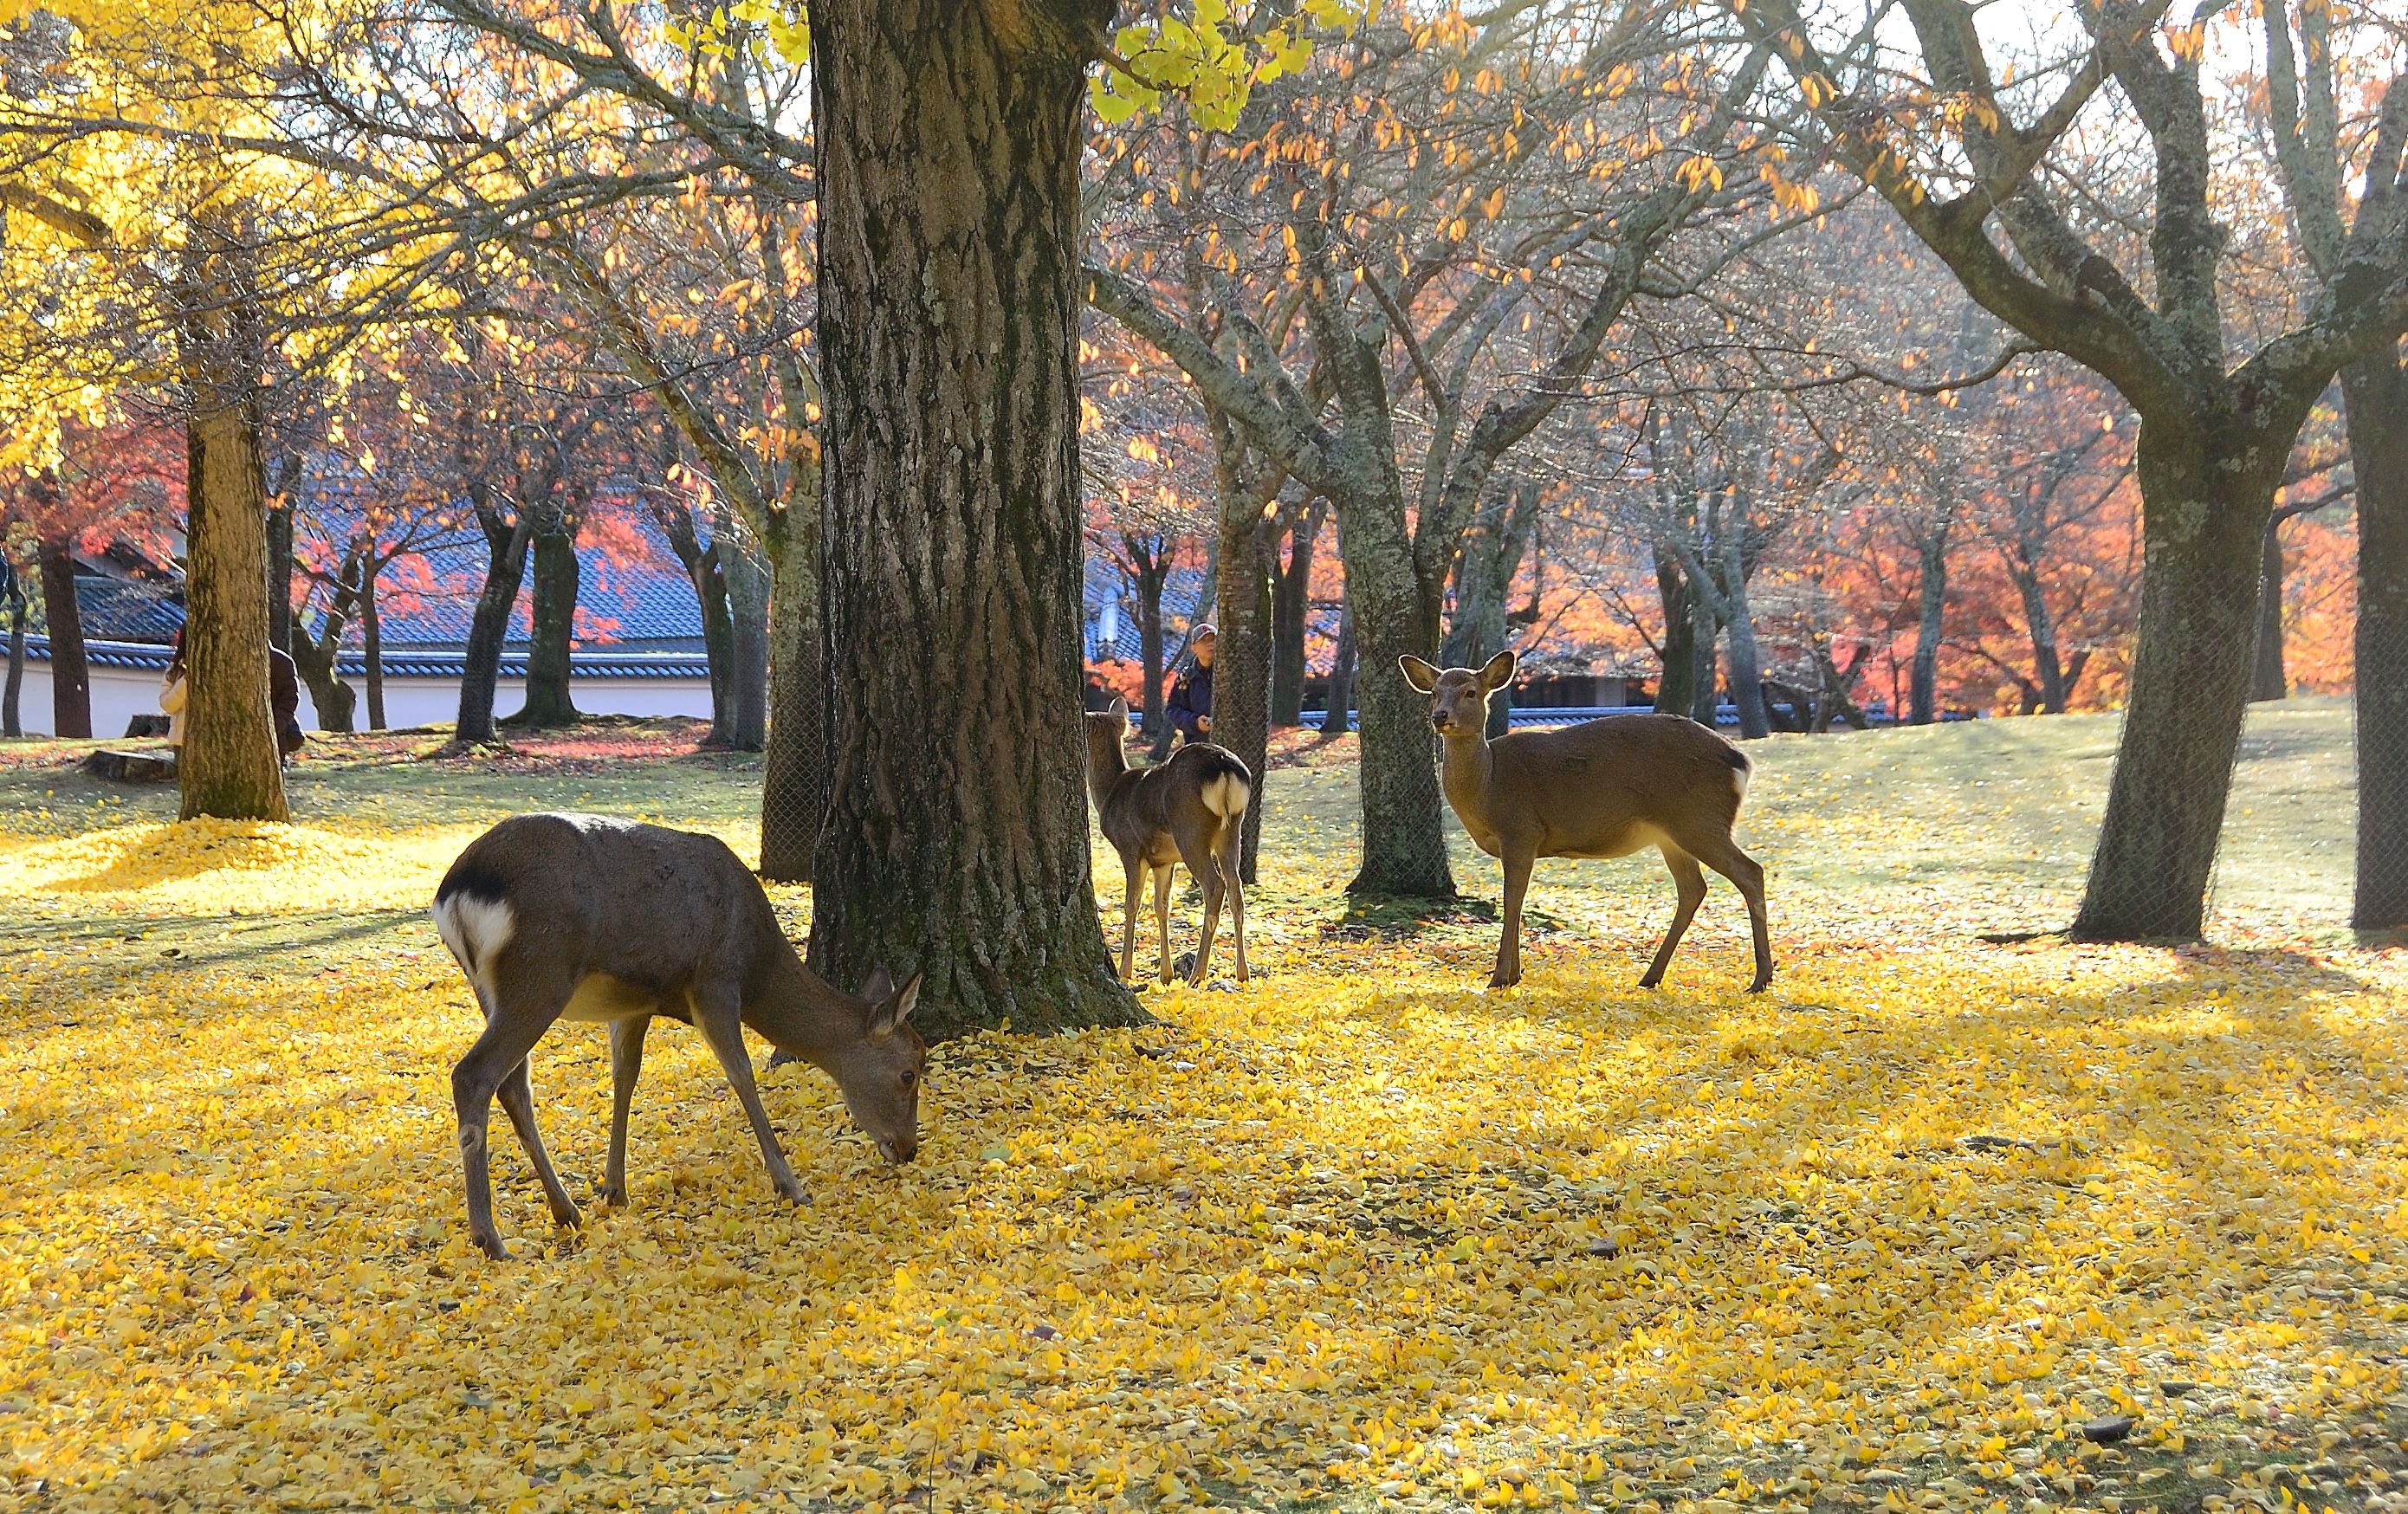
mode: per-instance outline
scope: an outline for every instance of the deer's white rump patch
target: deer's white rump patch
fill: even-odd
[[[475,898],[460,892],[438,900],[430,911],[437,929],[445,945],[477,990],[481,1003],[491,1014],[491,968],[494,955],[513,937],[516,917],[506,900]]]
[[[1233,819],[1242,814],[1250,802],[1251,793],[1249,785],[1234,774],[1226,772],[1201,785],[1198,793],[1204,806],[1215,815],[1225,820]]]

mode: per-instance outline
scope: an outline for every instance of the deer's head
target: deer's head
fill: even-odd
[[[840,1091],[849,1112],[889,1163],[910,1162],[917,1150],[917,1107],[927,1060],[926,1043],[909,1023],[924,978],[917,973],[897,990],[882,966],[876,969],[861,993],[868,1009],[862,1036],[835,1052],[826,1064]]]
[[[1399,668],[1413,689],[1432,696],[1431,723],[1438,733],[1485,733],[1488,703],[1493,693],[1510,683],[1516,666],[1516,655],[1511,650],[1498,653],[1479,669],[1456,668],[1441,669],[1412,654],[1399,657]]]
[[[1087,760],[1090,776],[1107,780],[1126,767],[1125,744],[1129,735],[1128,707],[1125,698],[1116,695],[1106,711],[1084,713],[1082,719],[1087,746]]]

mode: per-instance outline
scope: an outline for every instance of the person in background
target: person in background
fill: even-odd
[[[271,709],[280,757],[289,759],[306,744],[306,736],[298,722],[299,687],[296,664],[288,653],[271,645],[267,650]],[[168,745],[179,748],[183,744],[189,694],[184,627],[178,627],[160,697],[160,708],[169,716]]]
[[[1203,741],[1212,729],[1213,664],[1217,641],[1216,628],[1209,622],[1199,625],[1190,638],[1191,667],[1178,676],[1166,704],[1166,713],[1183,742]]]

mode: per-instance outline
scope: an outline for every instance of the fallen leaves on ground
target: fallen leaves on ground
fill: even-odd
[[[919,1162],[884,1168],[813,1070],[770,1074],[765,1095],[815,1204],[783,1206],[710,1057],[681,1026],[655,1035],[634,1119],[628,1208],[595,1204],[609,1113],[605,1037],[564,1024],[533,1059],[540,1120],[588,1224],[555,1233],[517,1147],[494,1121],[500,1222],[521,1260],[489,1264],[465,1243],[448,1075],[476,1023],[466,987],[421,919],[373,917],[361,899],[422,904],[464,833],[200,824],[13,839],[0,853],[0,890],[33,893],[52,924],[0,936],[7,1034],[0,1048],[0,1507],[33,1509],[269,1507],[1091,1508],[1177,1507],[1788,1508],[2384,1507],[2405,1464],[2407,964],[2397,951],[1983,945],[1914,917],[1874,941],[1775,907],[1782,978],[1751,1000],[1731,899],[1719,889],[1662,994],[1631,989],[1655,927],[1563,890],[1540,901],[1584,924],[1535,941],[1525,988],[1484,995],[1487,927],[1334,928],[1327,894],[1265,890],[1248,988],[1149,993],[1159,1027],[1041,1040],[989,1035],[938,1050]],[[333,887],[360,913],[349,936],[163,957],[142,921],[323,907]],[[1317,882],[1327,859],[1278,852],[1271,873]]]

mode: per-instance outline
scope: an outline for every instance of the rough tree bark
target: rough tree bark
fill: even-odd
[[[1292,525],[1287,564],[1276,568],[1273,593],[1270,723],[1278,728],[1300,725],[1307,659],[1311,602],[1311,577],[1317,541],[1327,507],[1326,501],[1316,497]]]
[[[827,804],[828,766],[821,664],[819,485],[815,468],[808,486],[790,490],[790,503],[774,516],[768,549],[771,561],[769,723],[764,763],[764,794],[760,870],[763,878],[781,882],[810,882],[814,852]]]
[[[1696,593],[1673,554],[1658,546],[1654,551],[1654,564],[1665,625],[1660,671],[1654,704],[1656,712],[1691,715],[1698,687],[1695,615]]]
[[[453,742],[463,746],[493,743],[497,736],[494,713],[500,664],[513,610],[523,584],[532,536],[531,528],[523,515],[515,519],[492,500],[472,489],[472,501],[488,552],[487,573],[473,610],[464,655],[464,673]]]
[[[2356,478],[2358,524],[2358,621],[2354,636],[2358,814],[2352,925],[2362,930],[2392,931],[2408,925],[2408,371],[2396,346],[2344,369],[2344,400]]]
[[[1511,645],[1507,601],[1535,523],[1542,490],[1529,481],[1512,481],[1499,488],[1465,534],[1455,570],[1455,599],[1448,635],[1440,653],[1441,666],[1478,667]],[[1511,698],[1492,699],[1486,732],[1492,739],[1503,735],[1510,727]]]
[[[181,364],[187,410],[187,720],[179,760],[182,819],[203,816],[282,821],[287,819],[281,760],[269,703],[266,504],[259,408],[264,361],[251,262],[230,224],[195,224],[186,251],[179,296]]]
[[[12,739],[22,736],[22,695],[31,601],[15,564],[0,553],[0,612],[7,616],[8,641],[7,664],[5,685],[0,685],[0,736]]]
[[[1149,740],[1159,740],[1165,734],[1167,646],[1162,612],[1162,593],[1171,564],[1169,555],[1134,536],[1123,536],[1127,563],[1136,570],[1129,575],[1136,597],[1140,643],[1140,663],[1143,686],[1140,712],[1140,732]]]
[[[1354,707],[1357,650],[1351,597],[1341,602],[1340,624],[1334,643],[1322,732],[1325,738],[1346,734],[1351,728],[1350,721]]]
[[[770,662],[769,631],[771,577],[769,564],[740,540],[732,519],[722,518],[714,543],[726,583],[731,632],[728,746],[735,750],[758,753],[766,747],[768,720]]]
[[[89,667],[75,586],[75,567],[69,543],[64,536],[41,540],[36,549],[50,654],[54,736],[81,738],[93,736],[89,684]]]
[[[570,690],[574,625],[581,572],[575,546],[575,525],[567,511],[555,509],[540,515],[530,552],[532,596],[524,703],[522,709],[499,721],[504,727],[536,729],[573,726],[579,719]]]
[[[318,631],[313,634],[305,626],[295,624],[288,650],[294,659],[297,672],[310,693],[321,731],[346,735],[353,732],[357,693],[338,676],[338,659],[343,636],[355,613],[365,545],[355,544],[338,565]]]
[[[701,745],[711,749],[729,745],[732,722],[729,707],[731,653],[733,635],[724,574],[718,553],[702,543],[695,525],[693,510],[681,502],[654,500],[650,512],[696,594],[711,696],[711,731]]]
[[[2071,930],[2077,939],[2195,938],[2200,936],[2245,704],[2254,638],[2260,544],[2291,437],[2236,425],[2203,431],[2144,421],[2136,461],[2144,500],[2144,568],[2130,689],[2108,805],[2084,901]]]
[[[1944,630],[1947,576],[1947,555],[1956,512],[1954,493],[1944,493],[1916,539],[1919,572],[1919,607],[1917,641],[1910,673],[1910,724],[1930,724],[1938,720],[1937,664]]]
[[[363,636],[365,689],[369,730],[380,731],[388,728],[384,694],[384,674],[381,659],[380,618],[378,600],[378,581],[383,563],[372,554],[365,561],[359,602],[359,614]]]
[[[876,965],[927,976],[917,1023],[935,1037],[1009,1023],[1022,1031],[1141,1022],[1144,1014],[1113,974],[1095,902],[1082,766],[1080,611],[1082,515],[1077,439],[1079,170],[1085,122],[1083,67],[1111,7],[1080,0],[820,0],[812,6],[812,116],[818,135],[819,335],[827,380],[823,600],[825,687],[833,764],[829,819],[815,861],[810,963],[835,983],[856,988]]]

